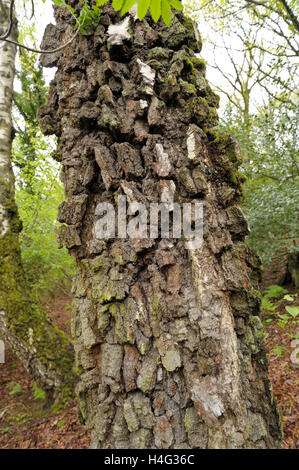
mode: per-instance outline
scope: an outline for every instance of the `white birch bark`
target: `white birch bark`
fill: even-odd
[[[0,41],[0,177],[13,191],[14,181],[11,165],[11,146],[12,122],[11,115],[14,77],[15,73],[15,66],[16,46],[10,43],[4,41]],[[2,237],[8,232],[10,223],[7,212],[0,201],[0,235]],[[9,4],[9,0],[0,0],[1,17],[7,20],[2,23],[3,28],[2,35],[8,26]],[[14,27],[9,39],[16,39],[16,28]],[[0,195],[0,200],[2,200]]]

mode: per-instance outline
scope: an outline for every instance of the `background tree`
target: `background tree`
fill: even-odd
[[[38,61],[37,54],[20,49],[20,61],[17,75],[20,85],[20,91],[14,91],[13,121],[16,132],[12,149],[12,157],[16,170],[16,196],[23,227],[20,237],[23,264],[25,273],[33,294],[43,301],[50,295],[69,290],[74,272],[74,264],[66,249],[57,249],[54,231],[56,223],[57,208],[64,198],[62,183],[59,180],[59,164],[49,156],[55,147],[55,141],[42,135],[36,120],[37,109],[44,103],[47,90],[45,83],[42,68]],[[23,22],[22,27],[22,36],[27,36],[27,43],[29,32],[34,39],[34,29],[32,23],[29,29]]]
[[[298,8],[297,2],[289,2],[286,6],[281,2],[187,2],[187,10],[202,24],[204,19],[209,26],[205,29],[208,45],[206,53],[213,52],[214,62],[210,68],[218,74],[217,90],[223,98],[226,108],[221,117],[221,125],[224,130],[231,132],[238,138],[244,159],[242,170],[247,177],[245,201],[243,207],[249,221],[251,229],[249,243],[259,251],[265,263],[269,263],[273,256],[281,258],[287,253],[297,252],[298,229],[296,221],[296,207],[298,203],[297,183],[298,179],[298,144],[296,136],[298,129],[298,104],[296,64],[298,53],[298,31],[296,27]]]
[[[35,177],[37,163],[39,159],[37,154],[47,149],[49,143],[42,139],[38,124],[36,120],[36,113],[40,106],[44,103],[47,90],[43,76],[42,68],[38,62],[38,55],[21,49],[19,50],[20,66],[20,71],[17,70],[16,76],[21,86],[19,91],[14,91],[13,104],[15,108],[14,118],[14,124],[17,135],[17,142],[13,149],[14,153],[13,160],[18,169],[18,182],[28,190],[32,191],[32,187]]]
[[[223,117],[222,128],[236,136],[241,146],[242,152],[246,157],[241,169],[247,177],[243,208],[250,222],[251,232],[247,240],[262,255],[262,259],[265,264],[269,264],[273,259],[282,258],[287,254],[291,259],[295,259],[298,253],[298,216],[297,218],[299,196],[298,191],[298,110],[288,104],[273,100],[269,101],[264,107],[260,107],[256,113],[251,114],[249,122],[245,127],[236,110],[228,107]],[[295,274],[292,281],[296,284]],[[285,275],[282,271],[281,281]]]
[[[0,162],[1,168],[0,191],[0,327],[1,335],[10,345],[25,367],[42,386],[49,390],[57,389],[62,393],[60,398],[65,399],[72,395],[75,378],[73,367],[73,347],[71,342],[65,334],[59,330],[31,297],[23,269],[19,241],[19,233],[21,229],[21,225],[15,200],[14,178],[11,161],[12,131],[12,120],[11,115],[16,48],[13,43],[1,41],[0,46],[0,113],[1,129]],[[11,3],[5,0],[0,0],[1,16],[4,20],[1,25],[2,38],[8,31],[8,38],[15,42],[17,34],[16,22],[10,15]]]

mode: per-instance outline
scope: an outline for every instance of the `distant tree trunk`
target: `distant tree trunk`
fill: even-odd
[[[66,335],[53,325],[52,321],[30,297],[29,288],[25,280],[22,265],[19,241],[19,233],[21,229],[21,222],[19,218],[15,200],[14,177],[11,162],[12,129],[11,114],[16,49],[14,45],[0,41],[0,333],[2,338],[7,341],[22,363],[40,385],[49,390],[55,389],[62,394],[61,398],[68,398],[73,392],[75,377],[73,370],[74,353],[72,343]],[[10,0],[0,0],[1,23],[2,35],[5,31],[8,24]],[[16,23],[10,37],[16,40],[17,32]]]
[[[98,28],[88,36],[80,36],[60,54],[42,56],[42,65],[59,67],[51,86],[48,103],[39,110],[39,123],[46,134],[56,133],[60,141],[54,157],[63,164],[62,178],[67,199],[59,208],[59,220],[64,223],[58,234],[59,243],[64,244],[77,259],[77,273],[74,285],[76,303],[72,319],[77,365],[82,372],[78,389],[80,415],[92,432],[92,448],[275,448],[281,446],[281,432],[279,416],[268,378],[267,361],[263,346],[259,291],[260,261],[243,242],[248,230],[247,222],[237,203],[242,196],[242,178],[236,169],[241,160],[234,139],[216,130],[218,97],[212,92],[205,78],[205,63],[194,55],[201,47],[191,21],[178,14],[169,28],[148,18],[141,23],[129,14],[123,19],[108,7],[104,7]],[[204,240],[201,249],[187,250],[179,238],[161,239],[123,238],[99,239],[96,208],[100,202],[115,203],[121,195],[126,195],[128,202],[137,201],[146,204],[164,202],[204,202]],[[66,10],[55,8],[57,26],[48,25],[41,47],[52,48],[72,35],[73,23]]]
[[[282,278],[281,278],[279,283],[283,285],[287,285],[290,284],[297,289],[298,289],[299,285],[299,255],[298,251],[294,252],[291,252],[286,255],[286,262],[285,271]]]

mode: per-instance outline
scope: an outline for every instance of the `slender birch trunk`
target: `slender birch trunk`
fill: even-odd
[[[14,176],[11,161],[12,129],[12,118],[11,118],[16,49],[14,45],[0,40],[0,333],[3,339],[8,342],[25,367],[39,384],[49,391],[54,389],[62,393],[64,399],[71,395],[74,387],[73,356],[73,345],[66,335],[55,327],[50,319],[30,297],[29,287],[25,281],[22,265],[19,241],[19,235],[22,225],[18,215],[15,199]],[[8,24],[10,0],[0,0],[1,24],[2,34],[6,29]],[[14,19],[14,25],[10,38],[17,39],[17,27]]]

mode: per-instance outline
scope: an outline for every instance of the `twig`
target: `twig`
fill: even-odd
[[[43,50],[31,48],[11,39],[7,39],[11,32],[12,27],[13,19],[12,20],[13,12],[14,0],[11,0],[10,9],[10,17],[9,19],[10,23],[7,32],[2,36],[0,36],[0,40],[10,43],[27,50],[31,52],[42,54],[51,54],[56,53],[62,50],[66,47],[73,42],[73,41],[78,35],[82,26],[74,15],[72,15],[75,19],[78,26],[78,28],[76,32],[66,43],[59,47],[55,49],[49,50]]]

